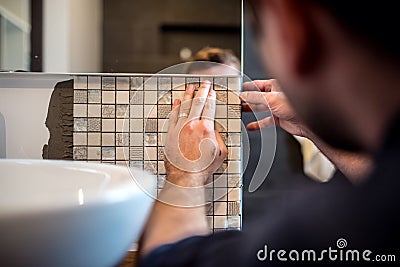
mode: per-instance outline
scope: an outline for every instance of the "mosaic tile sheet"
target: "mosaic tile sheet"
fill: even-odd
[[[157,175],[157,185],[160,191],[163,186],[166,175],[163,159],[163,149],[169,115],[173,101],[182,98],[186,84],[191,83],[199,84],[204,79],[210,80],[216,92],[217,101],[215,127],[220,133],[228,148],[228,156],[223,164],[211,178],[215,182],[206,188],[206,197],[211,203],[207,204],[206,210],[210,229],[217,231],[231,229],[241,229],[241,178],[242,168],[240,100],[238,94],[240,87],[240,77],[199,77],[178,75],[174,76],[157,75],[153,76],[137,75],[128,76],[92,75],[80,75],[74,77],[74,120],[73,153],[74,160],[107,163],[140,168]]]

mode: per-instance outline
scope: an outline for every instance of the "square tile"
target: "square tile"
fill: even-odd
[[[115,132],[115,120],[113,119],[102,119],[102,132]]]
[[[167,91],[171,90],[172,82],[172,81],[171,77],[160,77],[158,80],[159,87],[158,90],[161,91]]]
[[[241,212],[240,202],[228,202],[227,205],[227,214],[230,215],[239,215]]]
[[[229,216],[227,217],[228,227],[231,228],[240,228],[241,226],[241,217],[239,216]]]
[[[87,90],[74,90],[74,103],[87,103],[87,92],[88,94]]]
[[[115,147],[102,147],[102,160],[115,160]]]
[[[143,133],[130,133],[130,145],[133,146],[143,146],[144,142],[143,141]]]
[[[129,77],[118,77],[116,78],[117,84],[117,90],[129,90],[130,88],[130,84]]]
[[[228,86],[229,90],[233,91],[234,92],[240,92],[241,90],[241,78],[239,77],[228,77]]]
[[[241,148],[239,147],[228,147],[228,160],[240,160],[241,158]]]
[[[241,195],[241,189],[239,188],[235,188],[231,189],[228,193],[228,200],[231,201],[240,201]]]
[[[102,80],[102,89],[105,90],[115,90],[115,86],[116,82],[115,77],[103,77]]]
[[[228,182],[227,179],[227,175],[225,174],[215,174],[213,175],[214,179],[214,187],[227,187]]]
[[[240,187],[241,185],[241,180],[240,175],[238,175],[228,174],[228,187]]]
[[[225,202],[215,202],[214,205],[214,214],[217,215],[226,215],[227,213],[227,203]]]
[[[168,118],[169,115],[171,111],[171,106],[169,105],[159,105],[158,108],[158,118],[159,118],[163,119]]]
[[[228,132],[241,132],[241,126],[242,124],[240,119],[228,119]]]
[[[74,146],[86,146],[87,144],[87,134],[85,133],[74,133],[73,136],[73,142]]]
[[[219,90],[227,90],[227,78],[225,77],[215,77],[213,82],[214,84],[214,90],[218,91]]]
[[[144,152],[144,151],[143,147],[137,147],[131,146],[130,149],[130,160],[141,161],[143,160]]]
[[[122,104],[118,104],[116,107],[116,117],[118,118],[122,118],[129,117],[128,109],[129,105]]]
[[[101,109],[101,105],[97,104],[89,104],[88,107],[88,117],[101,117],[101,113],[102,113]]]
[[[88,76],[88,89],[101,89],[101,77],[99,76]]]
[[[157,105],[144,105],[144,117],[147,118],[157,118]]]
[[[74,118],[74,131],[79,132],[83,131],[87,131],[87,118]]]
[[[215,125],[214,123],[215,130],[217,130],[219,132],[227,132],[227,121],[226,119],[222,119],[218,118],[216,119],[215,120]]]
[[[73,159],[76,160],[87,160],[87,147],[84,146],[82,147],[77,146],[73,148]]]
[[[102,146],[115,146],[115,134],[113,133],[102,133]]]
[[[102,103],[105,104],[114,104],[115,102],[115,91],[102,91]]]
[[[228,166],[228,162],[226,161],[224,161],[220,167],[215,171],[215,174],[221,174],[225,173],[226,169],[227,171]]]
[[[241,101],[237,93],[232,92],[228,92],[228,104],[237,104],[237,105],[241,104]]]
[[[158,147],[158,160],[164,160],[164,148],[162,147]]]
[[[114,118],[115,116],[115,106],[113,105],[103,105],[102,108],[102,117],[105,118]]]
[[[241,133],[228,133],[228,145],[231,146],[241,146]]]
[[[116,132],[129,132],[129,119],[116,119]]]
[[[144,159],[147,160],[152,161],[157,160],[157,148],[155,147],[145,147],[144,150]]]
[[[101,103],[101,90],[88,90],[88,103]]]
[[[239,105],[228,105],[228,118],[235,118],[240,119],[241,117],[241,106]]]
[[[165,144],[165,142],[167,134],[165,133],[158,133],[158,146],[162,146],[162,148]]]
[[[166,175],[157,175],[157,184],[158,188],[162,188],[164,186],[166,179]]]
[[[116,159],[119,160],[125,160],[129,159],[129,147],[116,147]]]
[[[133,132],[144,132],[144,120],[142,119],[131,119],[130,122],[130,131]]]
[[[158,161],[158,174],[165,175],[166,173],[166,171],[165,166],[163,161]]]
[[[157,162],[155,161],[144,161],[144,170],[152,174],[156,174],[157,172]]]
[[[133,118],[143,118],[143,113],[144,107],[141,105],[130,105],[130,117]]]
[[[100,146],[101,144],[101,133],[88,133],[88,145],[91,146]]]
[[[87,111],[88,105],[84,104],[74,104],[73,107],[73,116],[76,117],[87,117]]]
[[[117,133],[115,138],[116,144],[116,146],[129,146],[129,133]]]
[[[146,104],[155,105],[158,101],[158,92],[156,91],[144,91],[144,104]]]
[[[168,130],[168,119],[158,119],[158,132],[167,132]]]
[[[144,145],[147,146],[156,146],[157,144],[157,133],[145,133],[144,136]]]
[[[144,121],[145,125],[145,132],[157,132],[157,119],[148,119]]]
[[[100,160],[101,158],[101,147],[88,147],[88,159],[91,160]]]
[[[228,173],[237,174],[241,173],[241,162],[239,161],[229,161],[228,163],[228,167],[227,169]]]
[[[183,99],[184,91],[172,91],[172,103],[177,99],[181,100]]]
[[[226,187],[217,187],[215,188],[214,189],[214,200],[217,201],[226,201],[227,199],[227,195],[228,191]]]
[[[166,104],[171,105],[172,103],[172,93],[169,91],[159,91],[158,94],[158,104],[162,105]]]
[[[185,77],[172,77],[172,86],[173,90],[185,90],[185,88],[186,82]]]
[[[139,169],[143,169],[143,161],[130,161],[129,164],[130,167]]]
[[[216,91],[216,95],[217,103],[220,104],[227,104],[228,100],[228,95],[227,91]]]
[[[225,105],[221,105],[217,104],[216,107],[215,119],[216,118],[227,118],[227,106]]]
[[[146,77],[145,79],[144,86],[144,90],[147,91],[151,90],[155,91],[159,90],[158,89],[157,83],[158,85],[157,77],[153,76],[151,77]]]
[[[196,84],[194,85],[199,86],[200,82],[200,78],[198,77],[187,77],[186,80],[186,84]]]
[[[131,77],[131,90],[143,90],[143,77]]]
[[[130,96],[130,104],[135,104],[142,105],[144,102],[144,92],[142,91],[131,91]]]
[[[74,89],[87,89],[88,83],[87,85],[88,81],[88,77],[86,76],[75,76],[74,79]]]
[[[129,91],[117,91],[116,94],[117,92],[116,99],[116,103],[119,104],[129,104],[130,102]]]
[[[99,118],[88,118],[88,131],[93,132],[100,132],[101,130],[101,119]]]

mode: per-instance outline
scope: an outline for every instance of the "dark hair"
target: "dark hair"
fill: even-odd
[[[189,62],[195,62],[199,61],[206,62],[212,62],[209,67],[214,66],[212,63],[218,63],[228,65],[240,70],[240,61],[231,50],[212,47],[205,47],[197,52],[195,55],[190,58]],[[203,69],[208,67],[207,64],[193,64],[189,65],[188,73],[195,71],[199,68]]]
[[[302,2],[305,4],[310,3],[315,4],[328,11],[343,29],[347,30],[351,34],[356,37],[361,41],[365,42],[368,46],[382,54],[400,60],[400,38],[397,37],[399,21],[399,17],[396,1],[363,1],[329,0],[292,0]],[[247,0],[254,13],[257,13],[258,6],[262,0]],[[255,14],[257,18],[262,14]]]

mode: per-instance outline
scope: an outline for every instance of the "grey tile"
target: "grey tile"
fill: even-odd
[[[75,76],[74,79],[74,89],[87,89],[87,84],[88,80],[87,76]]]
[[[157,90],[162,91],[167,91],[171,90],[172,82],[172,81],[171,77],[160,77],[158,81],[159,85],[159,89]]]
[[[114,118],[115,116],[115,105],[103,105],[102,108],[102,117],[105,118]]]
[[[157,172],[157,161],[144,161],[144,170],[152,174],[156,174]]]
[[[144,136],[144,145],[147,146],[156,146],[157,144],[157,133],[145,133]]]
[[[120,104],[116,106],[116,117],[119,118],[129,117],[129,113],[127,113],[129,105],[122,104],[122,105]]]
[[[168,118],[169,115],[171,111],[171,106],[169,105],[159,105],[158,108],[158,118]]]
[[[88,76],[88,89],[101,89],[101,77],[99,76]]]
[[[130,145],[133,146],[142,146],[144,145],[143,138],[143,134],[142,132],[138,133],[132,133],[131,131],[130,136]]]
[[[168,104],[168,105],[172,104],[172,93],[169,91],[159,91],[158,94],[158,104]]]
[[[115,90],[115,86],[116,82],[115,77],[103,77],[102,80],[102,89],[105,90]]]
[[[116,136],[116,140],[115,138],[116,144],[116,146],[129,146],[129,133],[117,133]]]
[[[101,119],[99,118],[88,118],[88,131],[95,132],[101,131]]]
[[[74,131],[79,132],[83,131],[87,131],[87,118],[74,118]]]
[[[143,77],[131,77],[131,90],[143,90]]]
[[[88,103],[101,103],[101,90],[88,90]]]
[[[143,169],[143,161],[130,161],[129,164],[130,167],[134,168]]]
[[[76,160],[87,160],[87,147],[74,147],[73,150],[73,159]]]
[[[241,133],[228,133],[228,145],[231,146],[241,146]]]
[[[227,90],[227,78],[225,77],[215,77],[213,82],[214,84],[215,90]]]
[[[144,126],[143,128],[144,122],[144,120],[142,119],[131,119],[130,122],[130,131],[133,132],[142,132],[140,133],[144,132]]]
[[[129,90],[130,88],[130,84],[129,77],[118,77],[116,78],[117,82],[117,90]]]
[[[74,90],[74,103],[87,103],[87,92],[88,94],[87,90]]]
[[[149,133],[150,132],[157,132],[158,125],[157,123],[157,119],[148,119],[144,121],[145,125],[145,132]]]
[[[130,160],[139,161],[143,160],[144,156],[144,151],[143,147],[132,147],[134,146],[130,147]]]
[[[102,160],[115,160],[115,147],[102,147]]]
[[[137,104],[142,105],[144,102],[144,92],[142,91],[131,91],[130,98],[130,104]]]

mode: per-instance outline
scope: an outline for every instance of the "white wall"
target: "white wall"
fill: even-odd
[[[44,72],[97,72],[101,71],[102,14],[102,0],[44,0],[44,45],[43,49],[44,57]]]

